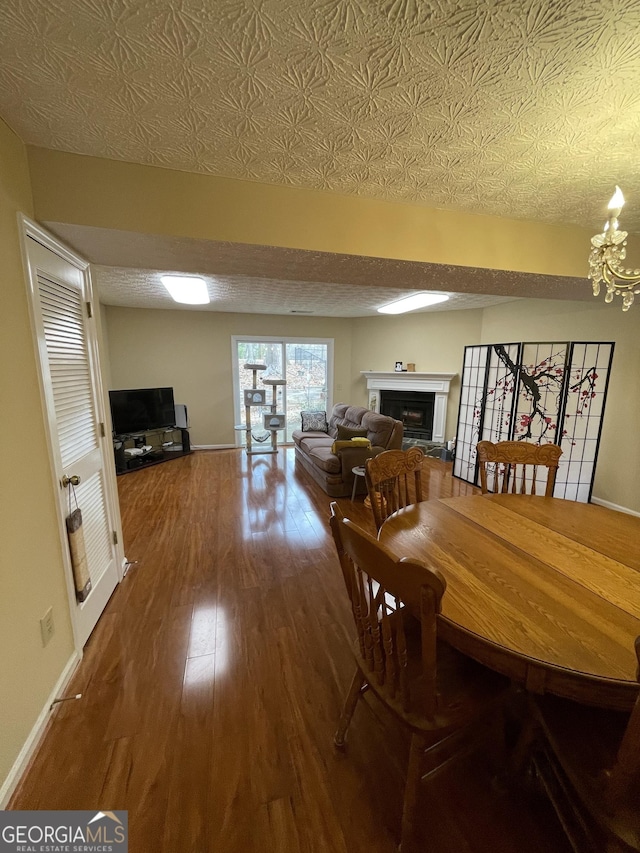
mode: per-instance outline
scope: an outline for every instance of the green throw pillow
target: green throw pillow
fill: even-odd
[[[343,425],[337,425],[337,431],[336,440],[341,441],[347,441],[357,437],[367,437],[368,433],[366,429],[361,429],[350,427]]]

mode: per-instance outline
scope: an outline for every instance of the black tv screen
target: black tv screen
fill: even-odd
[[[169,387],[159,388],[113,390],[109,391],[113,429],[115,434],[119,435],[166,427],[171,427],[175,425],[175,412],[173,388]]]

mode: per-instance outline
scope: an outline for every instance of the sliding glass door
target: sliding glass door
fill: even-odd
[[[278,437],[282,443],[290,443],[293,430],[301,428],[300,411],[327,411],[332,404],[330,390],[333,383],[333,339],[253,337],[233,336],[234,401],[236,425],[244,422],[243,390],[252,385],[252,371],[245,369],[245,364],[266,364],[266,369],[258,374],[258,388],[267,387],[267,405],[272,401],[272,387],[262,385],[261,378],[281,378],[286,380],[286,386],[276,386],[278,411],[286,414],[286,431]],[[251,409],[252,424],[255,428],[254,438],[260,441],[263,431],[263,408],[254,405]],[[243,433],[238,433],[238,445],[243,443]]]

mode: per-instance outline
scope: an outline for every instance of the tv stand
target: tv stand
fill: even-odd
[[[133,433],[114,437],[113,442],[116,474],[120,475],[191,454],[189,431],[183,428],[162,428],[137,433]]]

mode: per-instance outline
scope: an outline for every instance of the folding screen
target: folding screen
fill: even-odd
[[[585,502],[590,500],[614,344],[594,342],[531,343],[527,342],[472,346],[465,348],[453,475],[479,486],[476,446],[479,440],[522,440],[538,444],[557,443],[563,448],[554,496]],[[539,471],[537,479],[543,490],[547,471]]]

